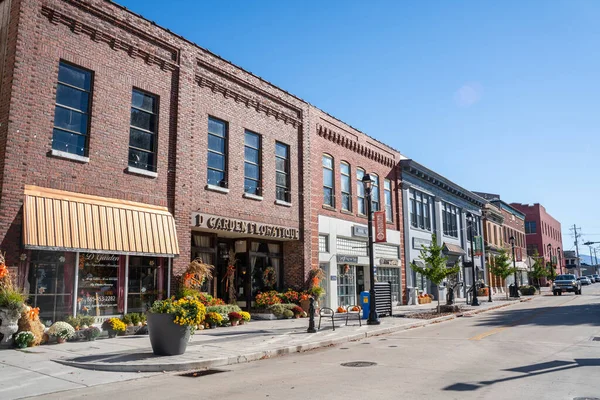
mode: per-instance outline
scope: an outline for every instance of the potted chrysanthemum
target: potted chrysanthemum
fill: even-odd
[[[154,354],[167,356],[183,354],[186,350],[188,341],[196,326],[203,322],[206,312],[206,307],[196,299],[189,297],[178,299],[159,300],[154,302],[148,313],[147,320],[150,339]]]

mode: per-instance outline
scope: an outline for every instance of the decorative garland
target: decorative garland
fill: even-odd
[[[270,287],[274,287],[276,283],[276,274],[274,268],[270,267],[268,267],[264,270],[263,275],[263,281],[266,286]]]

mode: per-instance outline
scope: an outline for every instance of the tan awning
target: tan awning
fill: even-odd
[[[167,208],[134,202],[26,185],[25,189],[23,238],[25,249],[48,249],[72,251],[103,252],[117,254],[134,254],[172,257],[179,254],[179,250],[174,219]]]
[[[466,253],[460,246],[446,243],[444,241],[443,246],[443,250],[446,254],[459,256],[462,255],[466,254]]]

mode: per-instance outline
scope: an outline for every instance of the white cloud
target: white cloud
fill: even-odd
[[[475,104],[481,100],[483,93],[483,88],[480,83],[472,82],[465,84],[457,90],[454,94],[454,100],[457,106],[466,108]]]

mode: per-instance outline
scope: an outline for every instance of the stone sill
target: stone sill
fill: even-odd
[[[286,207],[291,207],[292,205],[292,203],[281,200],[275,200],[275,204],[278,205]]]
[[[157,178],[159,173],[155,172],[146,170],[130,166],[127,167],[127,172],[133,174],[144,176],[152,178]]]
[[[208,184],[205,187],[206,190],[209,190],[217,192],[226,194],[229,193],[229,189],[214,185]]]
[[[248,193],[244,193],[243,196],[245,198],[251,199],[257,201],[262,201],[264,197]]]
[[[53,149],[52,149],[50,153],[50,155],[54,157],[66,159],[79,162],[82,163],[89,163],[89,157],[83,156]]]
[[[333,207],[326,205],[322,205],[322,208],[330,211],[337,212],[336,208],[334,207]]]

